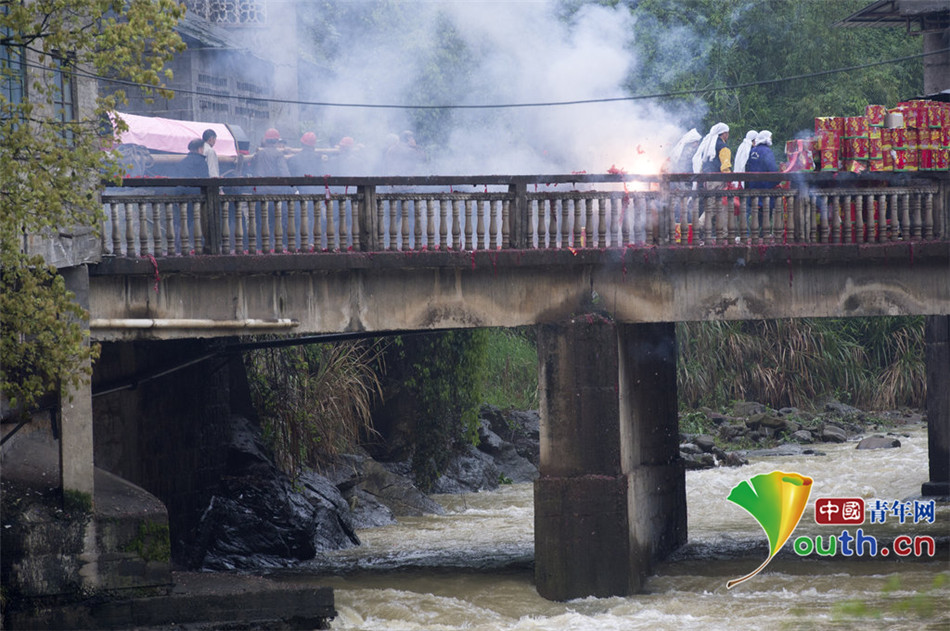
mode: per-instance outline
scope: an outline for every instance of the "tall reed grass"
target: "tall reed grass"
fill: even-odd
[[[778,408],[788,406],[807,408],[824,399],[832,398],[866,409],[880,410],[923,406],[926,390],[922,317],[877,317],[842,319],[800,319],[757,321],[680,323],[676,327],[679,346],[678,387],[681,408],[711,407],[724,408],[736,400],[753,400]]]
[[[363,437],[374,432],[371,413],[374,401],[381,396],[380,375],[384,372],[382,343],[352,342],[331,343],[259,349],[246,352],[244,356],[253,403],[261,419],[265,438],[273,449],[277,465],[294,477],[303,467],[316,468],[336,455],[355,449]]]

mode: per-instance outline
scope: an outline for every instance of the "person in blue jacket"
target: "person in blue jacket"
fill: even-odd
[[[746,171],[751,173],[772,172],[778,172],[779,168],[772,149],[772,133],[767,130],[762,130],[757,134],[746,164]],[[780,180],[773,181],[755,181],[746,183],[747,189],[767,189],[774,188]],[[762,233],[762,198],[759,198],[759,215],[760,237]],[[769,198],[769,209],[774,208],[774,198]],[[748,216],[751,216],[751,206],[747,211]]]

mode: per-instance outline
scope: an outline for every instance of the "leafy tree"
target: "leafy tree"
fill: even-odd
[[[720,88],[799,76],[921,53],[921,42],[898,28],[842,28],[834,24],[868,5],[866,0],[640,0],[630,6],[636,21],[635,46],[638,60],[637,69],[628,81],[628,90],[637,94],[699,90],[702,98],[690,96],[669,98],[668,103],[687,118],[700,112],[704,119],[689,121],[703,132],[720,120],[733,127],[736,144],[748,129],[771,129],[779,150],[784,139],[792,139],[813,132],[815,116],[850,116],[863,114],[866,104],[890,105],[919,94],[922,81],[922,63],[919,59],[776,83],[766,83],[728,90]]]
[[[52,266],[23,246],[28,235],[50,236],[81,226],[98,226],[101,212],[97,192],[100,178],[117,176],[116,155],[106,150],[114,141],[112,126],[101,124],[126,99],[122,91],[95,97],[84,87],[101,75],[160,88],[170,73],[162,69],[174,53],[185,47],[174,29],[185,9],[174,0],[0,0],[0,185],[0,344],[2,392],[12,407],[28,410],[60,384],[77,385],[89,377],[79,368],[95,357],[97,350],[86,343],[80,319],[87,317]]]

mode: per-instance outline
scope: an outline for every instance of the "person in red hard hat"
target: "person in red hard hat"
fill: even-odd
[[[364,173],[356,173],[360,166],[359,155],[362,145],[356,143],[352,137],[348,136],[343,136],[336,145],[337,153],[333,158],[329,167],[329,171],[334,175],[359,175]]]
[[[251,159],[249,166],[249,175],[253,177],[290,177],[286,158],[279,148],[280,134],[276,128],[270,128],[265,131],[262,145]],[[256,211],[258,215],[258,226],[262,226],[262,214],[267,211],[268,217],[268,223],[271,228],[270,238],[274,239],[276,235],[274,229],[278,204],[272,201],[265,201],[260,204]],[[283,186],[256,186],[255,192],[261,194],[284,194],[293,193],[293,189]],[[274,242],[273,247],[274,251],[285,251],[285,244]],[[271,243],[262,243],[262,248],[266,251],[271,250]],[[283,234],[286,235],[286,217],[282,217]]]
[[[316,177],[321,176],[327,172],[326,159],[325,155],[316,152],[317,136],[311,131],[307,131],[300,138],[301,150],[287,160],[288,168],[292,177]],[[311,251],[316,247],[323,248],[324,240],[322,236],[326,227],[326,219],[321,217],[321,226],[314,225],[314,217],[320,217],[320,203],[316,196],[323,194],[324,189],[313,186],[298,186],[297,190],[301,194],[300,205],[297,210],[299,222],[300,213],[306,213],[307,221],[307,232],[316,231],[313,236],[305,235]],[[304,236],[298,233],[298,239]],[[297,248],[301,247],[301,243],[297,243]]]
[[[324,174],[327,170],[324,157],[315,151],[317,140],[316,134],[308,130],[301,138],[301,148],[300,152],[288,159],[288,165],[291,176],[318,176]]]
[[[270,128],[265,131],[263,143],[250,161],[250,174],[255,177],[282,176],[286,177],[290,175],[286,159],[277,146],[280,139],[280,132],[274,128]],[[259,192],[268,192],[258,188]],[[282,192],[276,190],[270,192]]]

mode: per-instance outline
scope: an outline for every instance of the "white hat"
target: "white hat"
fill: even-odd
[[[695,174],[701,172],[703,163],[714,159],[716,155],[715,149],[717,140],[720,135],[730,130],[727,124],[721,122],[714,125],[703,139],[693,157],[693,170]]]
[[[755,141],[756,145],[761,144],[772,145],[772,132],[766,130],[762,130],[757,134]]]

